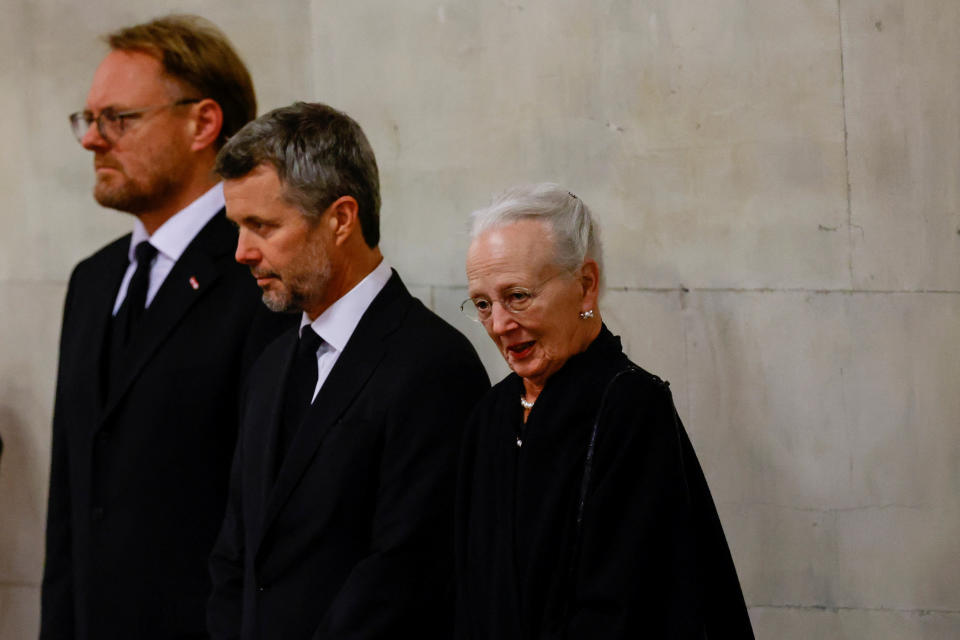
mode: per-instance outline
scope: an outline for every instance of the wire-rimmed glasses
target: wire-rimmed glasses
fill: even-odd
[[[114,143],[124,132],[127,121],[139,118],[145,113],[156,110],[200,102],[201,98],[183,98],[170,103],[117,111],[110,108],[105,109],[95,116],[91,112],[86,110],[73,113],[69,115],[69,119],[72,131],[79,143],[83,138],[91,125],[96,123],[99,134],[106,142]]]
[[[543,281],[533,288],[529,288],[517,286],[506,289],[501,296],[493,299],[483,296],[477,296],[464,300],[460,306],[461,312],[475,322],[483,323],[491,319],[494,303],[499,303],[506,310],[514,315],[519,315],[530,309],[537,297],[551,280],[569,272],[561,270]]]

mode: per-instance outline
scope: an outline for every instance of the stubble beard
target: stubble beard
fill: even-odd
[[[139,182],[132,179],[122,165],[113,158],[108,155],[95,160],[95,166],[105,166],[116,170],[105,176],[97,173],[93,191],[94,198],[101,206],[137,215],[150,212],[162,207],[164,203],[173,199],[185,181],[178,169],[163,157],[156,158],[145,178]]]
[[[263,289],[262,301],[270,311],[284,313],[298,313],[304,311],[311,301],[322,298],[332,277],[332,267],[323,248],[315,244],[311,244],[308,253],[302,257],[303,268],[297,269],[298,265],[290,265],[295,269],[293,274],[277,280],[277,290]],[[278,273],[272,276],[279,277]]]
[[[157,209],[161,203],[176,191],[171,181],[166,181],[161,185],[154,185],[161,188],[148,191],[142,189],[128,181],[118,186],[109,185],[99,180],[94,188],[94,198],[101,206],[137,215]]]

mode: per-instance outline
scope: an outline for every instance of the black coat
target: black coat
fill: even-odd
[[[199,232],[172,269],[145,313],[113,384],[107,389],[103,364],[109,356],[109,330],[112,307],[126,267],[130,235],[124,236],[77,265],[71,277],[65,304],[53,425],[53,443],[42,601],[41,637],[100,640],[196,637],[204,632],[204,609],[211,586],[205,564],[223,516],[230,462],[236,438],[236,415],[242,372],[268,341],[293,322],[292,317],[267,312],[249,270],[234,261],[237,233],[221,211]]]
[[[274,482],[275,448],[287,372],[296,346],[296,331],[284,335],[267,349],[251,373],[242,406],[241,434],[233,469],[227,516],[210,563],[215,587],[209,610],[209,628],[214,638],[274,639],[325,638],[449,638],[452,628],[453,505],[456,461],[463,423],[477,400],[489,387],[488,379],[469,341],[412,297],[395,273],[364,314],[305,417]]]
[[[612,383],[600,420],[578,536],[576,522],[588,443],[604,392],[617,372],[632,367],[617,339],[604,327],[597,339],[550,378],[523,426],[521,405],[522,380],[513,373],[492,389],[468,422],[458,485],[457,518],[457,638],[480,640],[571,638],[614,640],[622,638],[753,638],[739,583],[706,482],[664,381],[637,368]]]

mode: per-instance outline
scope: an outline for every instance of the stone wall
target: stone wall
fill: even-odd
[[[382,175],[384,251],[419,296],[473,339],[495,378],[506,371],[485,335],[456,310],[465,293],[466,216],[504,186],[546,179],[562,183],[591,205],[604,227],[608,290],[600,309],[637,363],[669,379],[717,502],[759,638],[954,638],[960,636],[960,392],[960,38],[960,5],[952,0],[635,0],[294,1],[268,4],[246,0],[155,2],[148,8],[111,0],[67,6],[54,0],[6,0],[0,28],[0,199],[0,430],[6,445],[0,469],[0,640],[36,637],[52,404],[60,310],[71,265],[130,227],[130,219],[93,203],[91,158],[71,137],[65,114],[82,106],[93,70],[105,51],[98,34],[170,10],[202,13],[225,29],[251,67],[263,111],[298,99],[321,100],[349,112],[365,127],[378,157]]]

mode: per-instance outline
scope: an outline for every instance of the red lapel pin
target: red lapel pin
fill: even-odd
[[[195,276],[191,276],[189,279],[190,286],[195,290],[199,290],[199,284]]]

